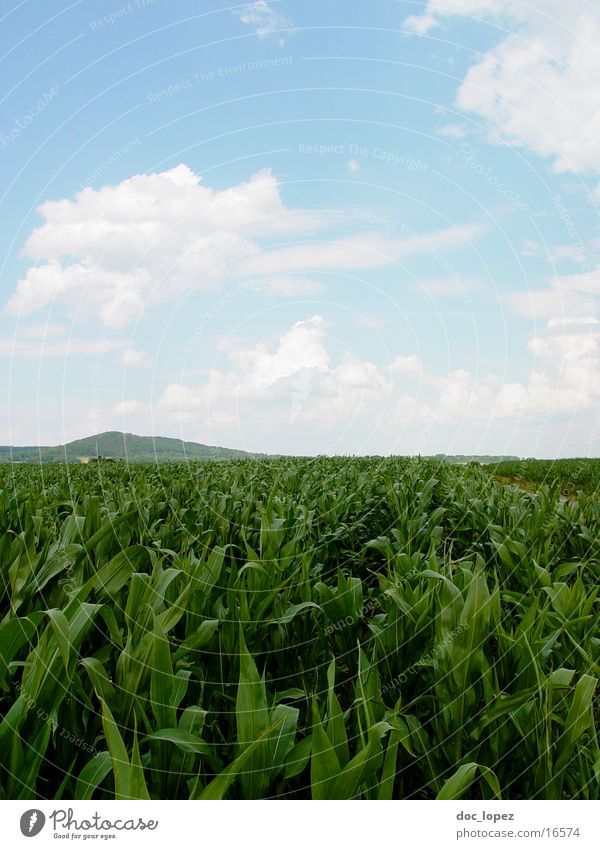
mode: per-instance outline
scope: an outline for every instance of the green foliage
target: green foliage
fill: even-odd
[[[0,462],[12,462],[37,464],[48,463],[108,462],[118,460],[125,460],[130,463],[175,461],[239,459],[265,456],[252,454],[243,451],[212,446],[165,437],[149,437],[114,431],[110,431],[73,441],[64,445],[56,446],[36,446],[22,447],[0,446]]]
[[[534,488],[530,485],[537,485],[558,486],[565,495],[573,496],[582,491],[588,494],[598,493],[600,489],[600,459],[573,458],[571,459],[549,460],[528,459],[524,460],[512,460],[489,464],[488,470],[502,480],[515,483],[521,486]]]
[[[402,458],[319,458],[178,464],[3,465],[0,475],[0,798],[82,799],[360,798],[597,799],[600,794],[600,753],[598,738],[600,506],[592,495],[565,501],[558,484],[529,492],[496,482],[485,468]]]

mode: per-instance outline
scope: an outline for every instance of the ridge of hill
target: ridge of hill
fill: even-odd
[[[117,431],[109,431],[80,439],[56,446],[0,446],[0,462],[47,463],[63,462],[84,463],[98,458],[118,460],[122,459],[131,462],[151,462],[181,460],[217,460],[259,458],[266,458],[266,454],[253,454],[249,452],[166,437],[141,436]]]

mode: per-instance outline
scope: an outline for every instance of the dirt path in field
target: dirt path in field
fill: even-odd
[[[506,486],[514,485],[518,487],[524,491],[529,492],[536,492],[539,488],[539,484],[518,478],[512,478],[507,476],[493,475],[492,478]],[[570,494],[562,493],[559,497],[560,503],[571,502],[578,502],[577,498]]]

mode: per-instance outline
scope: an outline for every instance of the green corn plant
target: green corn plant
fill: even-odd
[[[0,797],[74,799],[148,798],[483,799],[599,799],[600,753],[597,740],[599,659],[600,461],[529,461],[491,466],[455,466],[438,459],[324,457],[144,464],[101,461],[91,464],[0,464]]]

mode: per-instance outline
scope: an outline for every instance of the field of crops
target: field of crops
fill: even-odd
[[[580,490],[589,494],[600,494],[600,459],[575,458],[574,459],[548,460],[529,459],[525,460],[509,460],[489,465],[488,470],[503,480],[513,481],[521,485],[558,484],[564,493],[574,497]]]
[[[133,466],[102,462],[89,466],[0,467],[0,737],[2,798],[99,799],[125,798],[502,799],[600,798],[600,751],[597,740],[599,651],[600,503],[592,496],[564,502],[558,485],[527,493],[493,480],[485,469],[398,458],[314,459]]]

